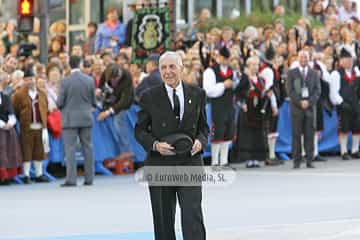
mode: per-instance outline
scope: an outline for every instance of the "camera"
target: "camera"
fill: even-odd
[[[114,93],[114,89],[106,82],[102,88],[102,92],[101,96],[99,100],[98,106],[102,109],[107,108],[114,104],[116,100],[116,96],[112,93]]]

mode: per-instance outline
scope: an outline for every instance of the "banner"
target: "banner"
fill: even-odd
[[[170,49],[171,40],[170,37],[170,11],[168,7],[161,8],[146,8],[135,11],[133,20],[132,33],[132,47],[133,51],[132,58],[132,63],[143,63],[148,57],[151,53],[156,53],[161,54],[165,51]]]

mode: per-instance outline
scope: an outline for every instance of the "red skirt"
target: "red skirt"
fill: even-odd
[[[10,129],[11,130],[6,130],[0,129],[0,180],[6,180],[11,179],[21,173],[22,155],[20,146],[19,139],[14,128]]]

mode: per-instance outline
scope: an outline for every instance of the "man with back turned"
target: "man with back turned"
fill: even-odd
[[[92,78],[81,72],[82,59],[77,56],[71,56],[70,59],[71,74],[61,82],[60,92],[57,104],[62,114],[62,123],[64,139],[66,162],[66,178],[65,183],[60,186],[65,187],[69,187],[76,186],[76,167],[75,154],[77,137],[79,137],[81,144],[84,157],[85,179],[84,185],[92,185],[94,176],[94,165],[92,139],[92,111],[96,105],[95,92],[95,84]]]

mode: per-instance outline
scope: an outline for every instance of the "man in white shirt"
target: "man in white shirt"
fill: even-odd
[[[211,150],[212,166],[220,165],[225,167],[228,163],[228,154],[229,148],[234,136],[234,119],[233,96],[233,71],[229,65],[230,52],[225,46],[219,50],[220,55],[215,66],[206,69],[203,76],[203,86],[207,95],[210,99],[211,105],[212,127],[211,132]]]
[[[340,53],[340,68],[331,73],[330,98],[333,104],[337,106],[339,122],[339,131],[340,151],[343,160],[349,160],[352,157],[357,159],[360,158],[359,148],[360,138],[360,107],[358,102],[360,98],[359,93],[360,83],[359,72],[356,72],[353,66],[353,59],[350,52],[343,48]],[[352,132],[352,143],[351,156],[348,153],[347,144],[348,132]]]

